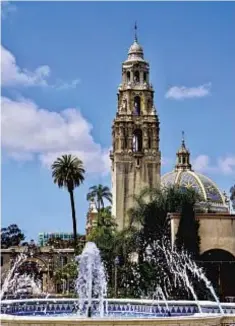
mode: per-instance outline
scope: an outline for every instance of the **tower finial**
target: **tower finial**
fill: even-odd
[[[183,130],[182,132],[182,145],[186,144],[185,143],[185,134]]]
[[[137,43],[138,42],[137,33],[137,23],[135,20],[134,30],[135,28],[135,35],[134,39]]]

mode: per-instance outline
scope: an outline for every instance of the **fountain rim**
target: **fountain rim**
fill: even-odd
[[[34,322],[41,321],[45,322],[50,321],[57,321],[70,322],[81,321],[84,323],[88,322],[88,325],[93,323],[97,326],[97,322],[101,321],[105,323],[110,323],[110,321],[114,321],[119,324],[119,323],[123,325],[124,321],[132,323],[138,321],[138,323],[142,322],[150,324],[157,321],[177,321],[181,320],[185,322],[185,321],[190,320],[217,320],[226,317],[235,317],[235,314],[231,315],[227,314],[225,316],[219,313],[215,314],[202,313],[198,313],[188,316],[177,316],[167,317],[169,316],[163,317],[161,316],[153,318],[116,318],[112,316],[103,318],[91,318],[75,316],[74,317],[68,316],[57,316],[55,317],[51,316],[47,317],[37,316],[19,316],[4,314],[0,314],[1,321],[19,321],[20,323],[24,321],[36,321]]]
[[[8,304],[34,302],[53,302],[51,303],[59,302],[63,302],[65,301],[70,302],[74,302],[79,300],[79,298],[56,298],[51,297],[47,298],[33,298],[19,299],[1,300],[1,305],[4,304]],[[148,299],[143,299],[123,298],[107,298],[103,299],[109,303],[125,303],[129,304],[133,303],[142,304],[149,304],[154,305],[158,303],[166,304],[164,300]],[[186,305],[196,305],[195,301],[193,300],[167,300],[167,303],[171,304]],[[202,306],[213,307],[217,307],[217,303],[215,301],[199,300],[200,305]],[[235,307],[235,302],[221,302],[221,305],[225,307],[227,306],[231,307]],[[93,298],[92,299],[93,302],[99,301],[99,299]]]
[[[132,323],[135,322],[151,325],[151,322],[156,324],[156,321],[165,321],[169,320],[174,321],[182,320],[183,322],[195,320],[201,321],[203,319],[216,321],[221,320],[225,317],[230,317],[235,318],[235,314],[228,314],[212,313],[214,314],[206,313],[196,313],[192,315],[170,316],[166,316],[152,317],[146,318],[142,317],[140,318],[136,317],[124,318],[126,317],[118,318],[113,316],[101,318],[96,316],[95,318],[89,318],[77,316],[42,316],[35,316],[31,315],[27,316],[23,316],[7,314],[0,314],[0,319],[7,322],[12,321],[19,321],[20,324],[24,322],[30,323],[30,321],[35,322],[43,321],[44,322],[50,321],[61,322],[61,321],[66,322],[69,324],[74,322],[81,321],[83,322],[84,326],[89,326],[89,322],[91,324],[97,325],[97,322],[101,321],[108,324],[112,321],[115,321],[115,324],[123,325],[124,321]],[[24,299],[2,300],[1,304],[9,305],[17,303],[25,304],[34,302],[39,303],[50,303],[74,302],[78,300],[77,298],[31,298],[29,299]],[[104,300],[110,303],[131,304],[138,304],[143,305],[148,304],[155,305],[160,304],[165,306],[165,302],[163,300],[133,299],[110,298]],[[169,305],[176,305],[180,306],[191,305],[196,305],[195,301],[191,300],[171,300],[167,301]],[[217,303],[213,301],[200,301],[201,306],[208,307],[217,307]],[[223,307],[235,308],[235,303],[221,303]],[[98,299],[92,299],[92,301],[98,301]]]

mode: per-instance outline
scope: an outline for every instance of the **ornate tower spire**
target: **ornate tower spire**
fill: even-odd
[[[128,210],[134,206],[133,195],[138,195],[142,189],[146,187],[155,188],[160,187],[160,164],[159,137],[159,121],[154,104],[154,91],[152,86],[149,81],[149,63],[144,60],[144,52],[142,47],[137,40],[137,26],[135,23],[135,39],[128,52],[128,59],[122,63],[122,81],[118,89],[118,99],[116,116],[113,123],[112,130],[112,149],[110,156],[112,163],[112,176],[113,214],[116,218],[120,230],[128,225]]]
[[[192,167],[190,163],[190,153],[188,149],[186,148],[185,143],[184,131],[182,131],[182,139],[181,146],[177,153],[176,152],[177,158],[177,160],[175,168],[176,171],[181,170],[192,170],[191,167]]]

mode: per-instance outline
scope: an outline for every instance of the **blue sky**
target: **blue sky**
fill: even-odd
[[[162,174],[173,169],[176,151],[180,145],[182,129],[186,135],[186,143],[190,150],[195,169],[211,177],[222,190],[228,190],[235,181],[235,94],[234,90],[235,80],[235,3],[229,2],[108,2],[17,2],[5,4],[2,9],[2,212],[2,226],[17,223],[29,239],[37,239],[38,232],[72,231],[69,196],[66,191],[57,188],[52,181],[49,165],[58,153],[71,151],[82,157],[87,170],[85,183],[75,193],[79,232],[84,232],[86,214],[88,207],[86,196],[89,187],[98,183],[110,185],[108,153],[111,143],[111,124],[116,112],[116,99],[117,88],[121,80],[121,63],[126,59],[128,49],[134,39],[133,24],[138,21],[138,40],[144,48],[145,58],[150,62],[151,80],[155,89],[155,102],[160,118],[160,146],[163,158]]]

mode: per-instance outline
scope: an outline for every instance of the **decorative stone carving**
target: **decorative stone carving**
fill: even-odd
[[[121,106],[120,107],[120,111],[123,113],[125,113],[127,109],[127,100],[125,96],[124,96],[122,100]]]

